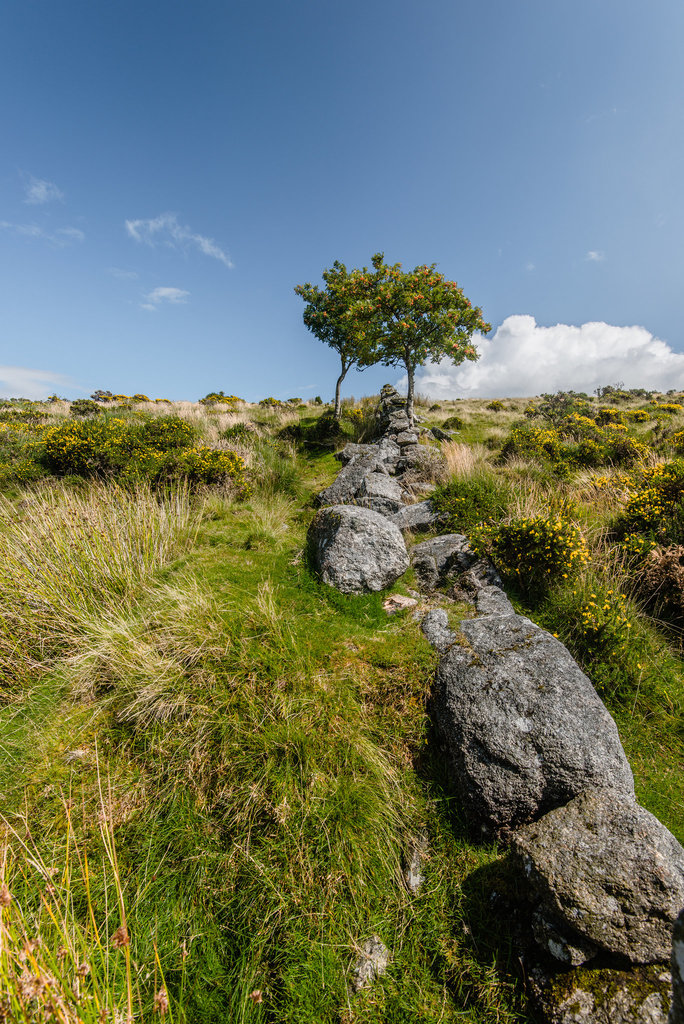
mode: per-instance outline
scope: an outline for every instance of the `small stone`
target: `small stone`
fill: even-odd
[[[399,594],[392,594],[383,604],[383,608],[390,616],[397,612],[413,608],[418,604],[416,599]]]
[[[352,970],[351,985],[353,990],[357,992],[368,986],[379,977],[386,973],[390,958],[390,951],[376,934],[363,943],[360,956]]]
[[[456,635],[450,628],[447,614],[444,609],[438,608],[427,613],[421,622],[421,629],[428,641],[439,653],[443,654],[450,649],[457,639]]]

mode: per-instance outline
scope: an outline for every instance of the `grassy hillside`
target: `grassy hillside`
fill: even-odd
[[[441,751],[425,714],[436,658],[410,615],[386,616],[382,595],[349,598],[319,584],[309,574],[303,549],[313,494],[333,479],[339,467],[324,408],[305,404],[251,406],[229,401],[204,404],[121,401],[71,414],[67,403],[8,403],[0,412],[0,516],[3,696],[0,719],[3,862],[1,971],[5,1016],[18,1021],[359,1022],[530,1021],[513,938],[493,891],[513,897],[505,859],[497,848],[472,842],[444,776]],[[681,486],[675,456],[684,413],[676,399],[617,394],[585,407],[544,409],[544,403],[466,401],[420,406],[423,423],[454,429],[436,499],[450,516],[448,528],[466,531],[506,569],[522,543],[529,557],[549,521],[560,538],[575,529],[587,553],[567,573],[567,550],[559,540],[542,544],[525,578],[508,577],[518,608],[561,636],[589,673],[616,719],[635,774],[639,799],[682,840],[684,832],[681,786],[683,693],[675,569],[654,566],[659,554],[680,544]],[[376,933],[393,952],[387,975],[371,987],[352,996],[348,982],[363,941]],[[372,419],[373,402],[347,403],[343,428],[347,439],[362,439]],[[424,885],[414,894],[405,883],[405,868],[417,843],[425,849]],[[465,605],[450,603],[453,618],[470,613]],[[410,571],[395,589],[411,587]]]

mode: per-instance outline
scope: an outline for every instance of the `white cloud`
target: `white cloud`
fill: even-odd
[[[162,303],[177,304],[181,304],[185,303],[190,293],[188,291],[173,287],[157,287],[145,296],[146,302],[141,304],[141,308],[155,312]]]
[[[62,375],[44,371],[12,366],[0,366],[0,395],[4,398],[22,397],[37,400],[44,399],[58,388],[73,387],[71,380]]]
[[[25,193],[26,197],[24,202],[31,205],[40,205],[56,200],[63,201],[64,195],[60,189],[53,183],[46,180],[40,179],[30,176],[29,181],[25,188]]]
[[[591,262],[600,262],[605,261],[605,254],[603,251],[595,250],[589,250],[586,255],[585,260]]]
[[[152,246],[160,242],[170,248],[186,249],[192,246],[204,254],[220,261],[228,268],[232,268],[233,264],[229,255],[210,238],[193,232],[189,227],[180,225],[174,213],[164,213],[152,219],[125,220],[125,227],[130,237],[139,242]]]
[[[85,233],[80,229],[69,226],[57,229],[51,232],[36,224],[22,224],[5,221],[0,221],[0,229],[10,231],[23,237],[41,239],[55,246],[62,248],[76,242],[81,242],[85,240]]]
[[[455,366],[445,359],[436,364],[428,364],[416,372],[416,391],[438,398],[469,397],[503,397],[526,396],[569,389],[591,393],[596,387],[621,381],[627,387],[641,387],[655,390],[684,389],[684,354],[673,351],[667,343],[655,337],[642,326],[619,327],[602,322],[591,322],[578,326],[563,324],[547,327],[537,325],[533,315],[515,315],[507,317],[491,337],[474,336],[480,359]],[[406,389],[406,377],[398,383]]]

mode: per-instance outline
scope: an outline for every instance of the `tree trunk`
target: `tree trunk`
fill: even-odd
[[[345,365],[343,360],[342,365],[342,371],[337,379],[335,396],[334,417],[335,421],[339,422],[341,415],[341,385],[349,368],[349,365]]]
[[[407,359],[406,365],[408,380],[408,384],[406,404],[406,411],[409,421],[410,427],[412,428],[414,424],[414,368],[411,361]]]

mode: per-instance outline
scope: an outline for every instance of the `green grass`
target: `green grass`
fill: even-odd
[[[253,473],[254,493],[243,502],[217,489],[189,499],[119,491],[105,484],[12,491],[2,516],[0,542],[14,569],[6,574],[2,651],[9,674],[0,713],[2,815],[6,822],[4,869],[9,901],[0,897],[8,941],[0,954],[0,975],[17,1021],[96,1021],[104,1008],[143,1020],[358,1024],[468,1021],[478,1024],[530,1021],[508,909],[517,884],[500,850],[473,842],[450,786],[440,741],[432,734],[426,710],[437,658],[409,614],[386,617],[380,595],[348,596],[320,584],[308,572],[303,551],[313,496],[340,471],[330,449],[277,437],[284,426],[314,416],[310,407],[299,412],[182,410],[210,443],[237,421],[257,424],[235,443]],[[598,489],[581,475],[561,481],[542,465],[497,463],[495,449],[478,448],[475,454],[453,453],[470,528],[477,517],[477,488],[506,497],[493,514],[533,513],[553,495],[569,498],[591,545],[593,564],[573,587],[557,588],[535,606],[517,605],[567,642],[613,712],[635,773],[638,798],[682,839],[681,767],[684,741],[681,659],[658,624],[625,599],[635,641],[594,647],[578,625],[587,595],[625,582],[619,565],[605,557],[607,524],[621,507],[617,489]],[[476,401],[448,403],[426,417],[429,425],[456,413],[465,420],[458,442],[499,444],[526,403],[506,401],[500,413]],[[369,989],[352,996],[347,983],[362,942],[377,933],[393,952],[388,972]],[[404,862],[420,836],[426,847],[424,886],[412,894],[403,881]],[[37,995],[26,992],[24,945],[40,939],[29,968],[52,982]],[[57,992],[67,1009],[48,1016]],[[113,941],[124,922],[131,945]]]

